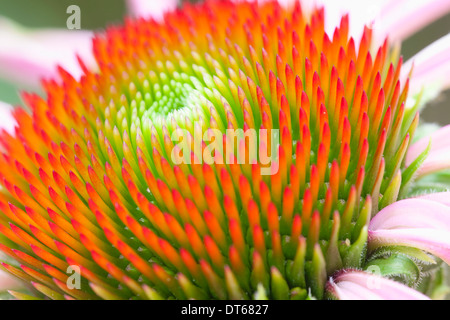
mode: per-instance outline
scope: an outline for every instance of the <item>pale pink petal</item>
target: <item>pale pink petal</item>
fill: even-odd
[[[395,42],[404,40],[422,28],[450,12],[450,1],[446,0],[398,0],[394,1],[390,1],[384,5],[380,14],[380,22],[377,26],[379,35],[383,37],[387,35],[391,41]]]
[[[410,147],[407,153],[405,163],[407,167],[425,150],[430,142],[431,140],[431,148],[429,153],[423,164],[421,166],[418,171],[418,175],[422,176],[431,173],[441,170],[450,168],[450,125],[441,128],[430,135],[421,139]]]
[[[18,289],[18,288],[23,287],[23,285],[19,280],[8,273],[4,272],[5,271],[0,270],[0,292],[2,291]]]
[[[60,65],[76,78],[82,75],[82,70],[75,55],[79,55],[86,65],[91,68],[95,67],[95,60],[92,53],[92,32],[80,30],[62,30],[55,29],[29,30],[18,25],[2,17],[0,17],[0,59],[0,77],[7,79],[9,81],[19,83],[32,88],[39,87],[41,78],[58,78],[57,65]]]
[[[356,270],[352,270],[346,271],[344,270],[330,280],[327,284],[327,290],[331,295],[340,300],[430,300],[425,295],[400,283],[380,276],[365,272]]]
[[[372,219],[369,226],[369,231],[373,231],[385,229],[418,228],[433,228],[441,230],[450,230],[450,208],[442,203],[425,199],[415,198],[402,200],[393,203],[376,214]]]
[[[10,105],[6,103],[0,101],[0,131],[4,130],[10,134],[13,134],[14,130],[14,126],[15,127],[17,123],[15,119],[12,114],[13,107]]]
[[[405,80],[413,65],[413,72],[412,77],[410,80],[410,93],[413,94],[418,93],[424,87],[436,86],[438,90],[444,90],[450,87],[450,77],[448,76],[450,73],[450,33],[426,47],[406,62],[402,69],[402,78]]]
[[[172,10],[176,8],[178,4],[178,0],[127,0],[129,12],[136,17],[142,17],[146,18],[151,17],[157,20],[161,20],[163,18],[163,14],[168,11]]]
[[[450,192],[440,192],[438,193],[432,193],[417,197],[417,199],[423,199],[427,200],[434,201],[438,202],[447,206],[450,206]]]
[[[418,171],[418,176],[422,176],[450,168],[450,149],[441,149],[429,155]]]
[[[407,246],[417,248],[428,252],[440,258],[448,264],[450,265],[450,237],[449,230],[446,231],[438,230],[431,228],[414,228],[412,229],[380,230],[376,231],[369,231],[369,241],[373,243],[377,246],[394,245]]]
[[[392,204],[380,211],[371,221],[369,225],[369,248],[374,248],[387,245],[399,245],[413,247],[421,249],[435,255],[450,264],[450,207],[444,204],[426,199],[415,198],[398,201]]]
[[[372,27],[375,43],[375,45],[380,45],[387,36],[391,42],[396,43],[400,42],[413,34],[422,28],[450,12],[450,1],[446,0],[370,0],[317,0],[313,3],[324,5],[327,25],[326,30],[329,34],[333,32],[335,26],[339,25],[340,18],[344,14],[349,14],[350,28],[350,33],[358,42],[358,38],[365,25]],[[312,2],[306,1],[307,6]]]

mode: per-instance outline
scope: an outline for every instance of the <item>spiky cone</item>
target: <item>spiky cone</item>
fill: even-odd
[[[396,200],[402,183],[402,162],[418,120],[415,112],[406,112],[404,106],[409,84],[401,86],[399,77],[402,61],[389,49],[387,41],[372,53],[371,30],[366,27],[358,47],[349,35],[348,16],[343,16],[331,39],[324,31],[324,12],[321,8],[306,16],[298,2],[292,9],[285,9],[275,2],[261,4],[220,1],[196,5],[184,4],[183,8],[165,15],[165,23],[142,19],[125,21],[124,25],[111,27],[92,41],[99,70],[89,70],[79,61],[85,72],[79,81],[60,68],[61,83],[51,80],[45,81],[46,100],[35,94],[25,94],[24,99],[31,112],[20,109],[14,111],[18,125],[13,135],[1,133],[0,249],[17,261],[17,265],[3,263],[2,268],[33,285],[38,297],[46,296],[53,299],[173,299],[240,299],[263,298],[290,299],[323,298],[326,278],[342,268],[359,268],[366,258],[367,226],[372,214]],[[237,164],[238,151],[249,151],[249,140],[240,140],[234,150],[227,149],[226,129],[278,129],[281,139],[272,165],[279,169],[263,176],[260,156]],[[190,154],[182,154],[185,160],[199,160],[211,142],[210,129],[219,129],[223,135],[224,153],[209,153],[214,163],[175,163],[172,154],[180,151],[171,138],[183,128],[192,142],[195,135],[205,138]],[[68,289],[68,266],[79,266],[82,277],[81,289]],[[259,141],[270,149],[275,140]],[[12,292],[20,299],[28,296]]]

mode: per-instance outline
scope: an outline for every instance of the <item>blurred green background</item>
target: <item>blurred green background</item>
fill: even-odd
[[[127,13],[124,0],[13,0],[0,0],[0,15],[5,16],[25,26],[35,28],[66,28],[66,20],[68,16],[66,10],[69,5],[75,4],[79,6],[81,10],[81,25],[82,29],[99,30],[110,24],[119,23]],[[405,59],[407,59],[422,48],[442,36],[450,32],[450,15],[447,15],[408,39],[403,43],[402,52]],[[424,111],[422,115],[423,120],[431,122],[437,122],[441,124],[446,124],[450,123],[450,90],[442,94],[438,99],[430,104]],[[13,104],[20,104],[20,99],[18,93],[21,88],[4,80],[0,79],[0,100]],[[164,0],[148,0],[151,1],[166,1]]]

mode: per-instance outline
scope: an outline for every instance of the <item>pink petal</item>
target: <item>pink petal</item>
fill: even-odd
[[[416,198],[417,199],[423,199],[427,200],[434,201],[438,202],[447,206],[450,206],[450,192],[442,192],[438,193],[433,193],[421,196]]]
[[[396,202],[383,209],[372,219],[369,225],[369,247],[374,248],[387,245],[400,245],[418,248],[435,255],[450,264],[450,207],[444,204],[426,199],[414,198]]]
[[[340,300],[429,300],[429,298],[417,291],[397,282],[380,276],[357,270],[344,270],[330,280],[327,284],[327,291],[332,295]]]
[[[386,230],[373,231],[369,232],[369,241],[373,243],[377,246],[384,245],[396,245],[414,247],[429,252],[445,261],[446,263],[450,265],[450,236],[449,231],[436,230],[432,228],[414,228],[410,229]]]
[[[450,33],[434,42],[422,50],[406,62],[402,69],[402,78],[405,80],[412,66],[413,66],[413,72],[412,77],[410,80],[410,94],[418,93],[424,87],[436,86],[438,90],[444,90],[450,87],[450,77],[447,76],[450,74]]]
[[[155,19],[160,20],[163,18],[163,14],[167,11],[174,10],[178,4],[178,0],[158,0],[154,1],[150,0],[127,0],[129,11],[133,16],[138,17],[152,17]]]
[[[431,136],[425,137],[412,145],[407,152],[405,163],[408,166],[426,149],[431,139],[431,148],[428,156],[418,171],[418,175],[424,175],[441,170],[450,168],[450,125],[447,125],[431,134]]]
[[[374,39],[376,43],[381,44],[387,36],[392,43],[400,42],[413,34],[422,28],[443,16],[450,11],[450,2],[446,0],[380,0],[376,1],[366,0],[318,0],[314,2],[325,5],[326,22],[327,32],[332,34],[335,26],[339,24],[340,17],[348,12],[350,21],[350,33],[358,40],[359,32],[366,25],[372,28],[374,32]]]
[[[5,271],[0,270],[0,292],[2,291],[18,289],[24,285],[17,279],[8,273],[4,272]]]
[[[450,12],[450,1],[446,0],[398,0],[394,1],[389,1],[384,5],[380,15],[380,23],[377,25],[379,30],[377,30],[381,36],[387,35],[392,42],[402,41],[427,25]]]
[[[75,55],[78,54],[87,66],[91,68],[95,67],[95,61],[91,50],[92,44],[92,33],[87,31],[75,30],[63,30],[53,29],[34,31],[29,30],[18,25],[4,18],[0,18],[0,55],[0,76],[10,81],[35,88],[39,87],[41,78],[58,78],[57,65],[61,66],[77,78],[83,73]]]
[[[14,134],[14,127],[15,127],[17,123],[15,119],[12,114],[13,107],[10,105],[6,103],[0,101],[0,130],[4,130],[10,134]]]

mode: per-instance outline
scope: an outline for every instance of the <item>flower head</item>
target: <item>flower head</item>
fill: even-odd
[[[323,7],[305,15],[299,2],[287,9],[274,2],[265,3],[213,1],[165,13],[163,22],[142,18],[125,21],[124,26],[113,26],[93,39],[93,50],[99,69],[93,72],[79,60],[83,74],[79,81],[59,67],[60,82],[49,80],[44,83],[47,99],[29,93],[23,97],[32,113],[17,108],[14,113],[17,124],[14,133],[1,132],[2,154],[0,161],[0,249],[21,265],[2,263],[2,268],[33,284],[38,291],[51,298],[212,298],[324,298],[327,279],[341,269],[363,268],[370,257],[365,249],[369,238],[382,247],[391,244],[412,245],[440,256],[440,250],[431,250],[397,230],[390,233],[370,217],[397,200],[399,193],[415,172],[413,164],[405,168],[403,161],[418,122],[417,108],[405,108],[409,82],[400,83],[402,62],[386,41],[377,49],[372,42],[372,30],[366,27],[357,45],[349,33],[348,16],[343,16],[332,36],[326,33]],[[252,158],[251,132],[279,130],[280,140],[258,136],[256,157]],[[78,266],[83,278],[80,289],[68,286],[68,266]],[[262,174],[269,164],[263,161],[262,147],[272,151],[269,175]],[[230,149],[230,131],[241,129],[242,135]],[[190,147],[182,148],[172,137],[177,136]]]

